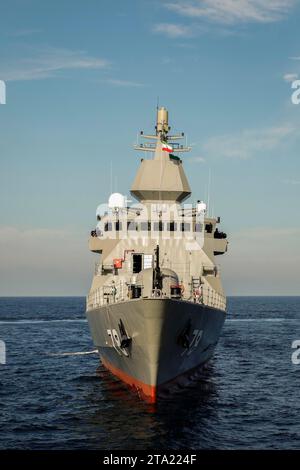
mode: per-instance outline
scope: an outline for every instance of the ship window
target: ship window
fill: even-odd
[[[202,232],[203,230],[203,224],[199,223],[196,223],[195,226],[195,232]]]
[[[143,231],[151,231],[151,222],[141,222],[140,225],[140,230]]]
[[[180,225],[180,229],[183,233],[184,232],[190,231],[190,224],[188,223],[181,223]]]
[[[159,222],[154,222],[153,225],[153,230],[156,231],[163,231],[163,224],[160,220]]]
[[[212,233],[213,226],[211,225],[213,224],[206,224],[205,227],[205,231],[208,233]]]
[[[132,255],[133,263],[133,273],[139,273],[142,269],[142,259],[143,255],[141,254],[134,254]]]
[[[129,221],[127,224],[127,227],[129,231],[136,231],[137,229],[137,223],[133,221]]]
[[[167,230],[171,232],[173,232],[177,230],[177,224],[175,222],[171,222],[167,224]]]
[[[112,223],[110,222],[106,222],[104,226],[104,230],[105,232],[110,231],[112,231]]]
[[[115,230],[117,231],[121,231],[122,229],[122,222],[118,221],[115,223]]]

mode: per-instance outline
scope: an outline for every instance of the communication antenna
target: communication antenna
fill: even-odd
[[[209,168],[208,177],[208,181],[207,198],[207,211],[209,217],[210,215],[210,198],[211,176],[211,168]]]
[[[110,162],[110,194],[114,193],[113,192],[113,168],[112,159]]]

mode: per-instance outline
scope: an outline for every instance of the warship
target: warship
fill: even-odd
[[[221,218],[210,215],[207,204],[199,199],[191,203],[184,202],[191,196],[191,190],[183,168],[183,162],[179,155],[192,149],[180,140],[185,138],[184,132],[171,136],[167,108],[161,107],[157,110],[155,132],[149,135],[141,131],[135,150],[151,157],[142,159],[130,191],[136,203],[119,193],[111,193],[107,204],[98,207],[96,228],[91,231],[89,249],[98,255],[91,287],[87,300],[86,314],[94,343],[104,367],[119,379],[136,390],[141,397],[152,403],[157,402],[158,398],[191,381],[212,356],[216,347],[226,315],[226,300],[222,286],[219,267],[214,258],[225,253],[228,245],[227,235],[217,228]]]

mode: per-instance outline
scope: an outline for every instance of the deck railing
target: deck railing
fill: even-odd
[[[122,302],[129,299],[128,288],[128,284],[124,281],[117,281],[114,285],[105,286],[105,285],[94,290],[87,296],[86,301],[88,311],[98,307]],[[226,311],[226,297],[209,287],[201,285],[195,294],[189,297],[182,297],[181,300],[189,301],[193,303],[197,303],[222,310]],[[158,289],[152,290],[150,298],[173,298],[175,297],[165,295],[162,291]],[[142,295],[142,298],[147,298]]]

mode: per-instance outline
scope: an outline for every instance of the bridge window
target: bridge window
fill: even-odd
[[[172,221],[173,222],[168,223],[167,226],[167,230],[171,232],[173,232],[177,230],[177,225],[176,223]]]
[[[130,221],[127,223],[127,227],[129,231],[137,231],[138,225],[137,227],[137,223],[133,221]]]
[[[143,231],[151,231],[151,222],[141,222],[140,225],[140,230]]]
[[[196,223],[195,226],[195,232],[202,232],[203,230],[203,224],[199,223]]]
[[[154,222],[153,225],[153,230],[156,231],[163,231],[163,224],[160,220],[159,222]]]
[[[184,232],[190,231],[190,223],[181,223],[180,225],[180,229],[183,233]]]
[[[112,223],[110,222],[106,222],[104,226],[104,230],[105,232],[110,231],[112,231]]]

